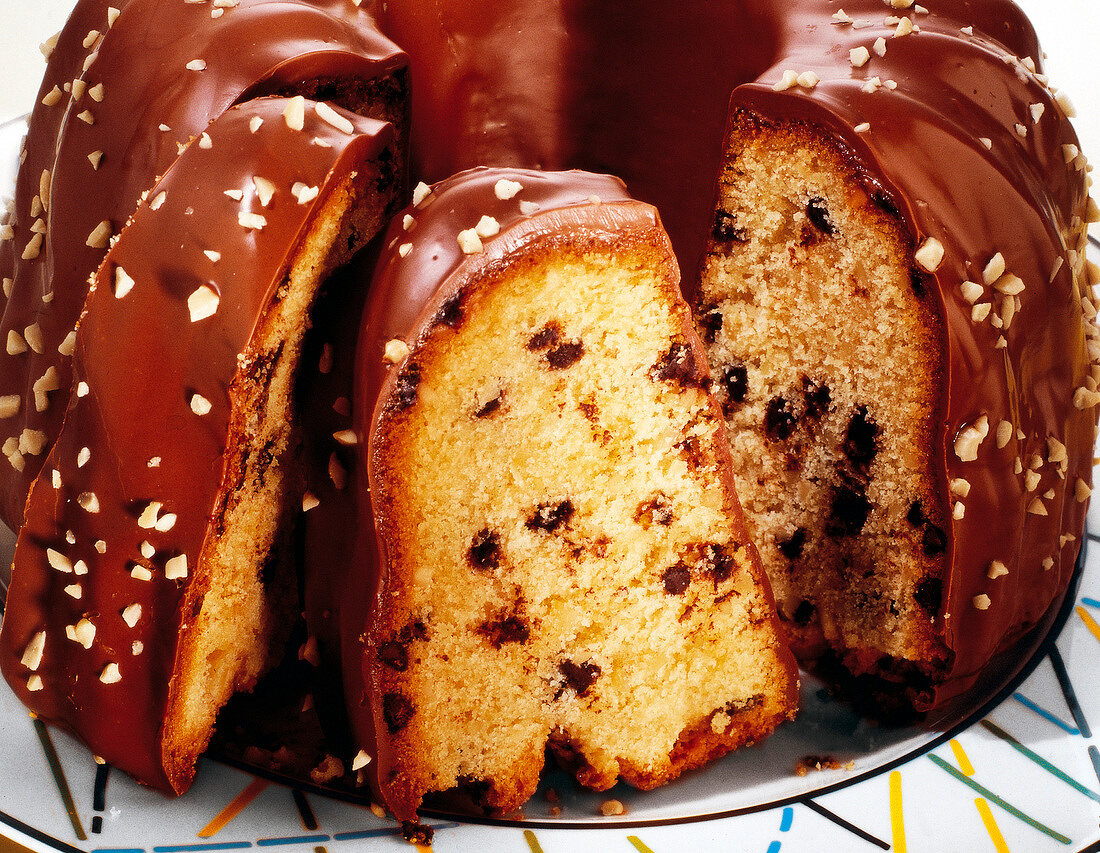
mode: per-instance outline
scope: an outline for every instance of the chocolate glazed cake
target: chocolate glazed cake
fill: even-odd
[[[634,196],[657,205],[677,251],[726,411],[747,519],[776,588],[781,616],[804,661],[878,679],[877,695],[922,709],[943,703],[966,688],[991,655],[1035,623],[1066,586],[1077,555],[1090,489],[1100,347],[1084,244],[1086,223],[1097,218],[1067,103],[1048,86],[1033,30],[1017,7],[1006,0],[942,0],[925,8],[911,1],[741,0],[674,4],[597,3],[422,4],[392,0],[379,10],[383,28],[409,52],[415,87],[412,162],[429,181],[478,163],[603,170],[622,177]]]
[[[730,477],[728,446],[699,341],[679,292],[675,259],[653,208],[630,199],[616,179],[584,173],[550,173],[477,169],[416,193],[415,202],[390,228],[370,287],[356,361],[349,430],[337,431],[309,485],[320,501],[307,515],[307,616],[323,657],[340,661],[356,760],[380,797],[399,819],[413,822],[423,795],[463,786],[487,809],[506,812],[526,802],[536,787],[547,743],[583,784],[602,791],[621,779],[647,789],[766,734],[792,713],[797,684],[792,659],[778,638],[771,595],[744,527]],[[337,442],[356,447],[350,473],[337,455]]]
[[[21,524],[26,495],[59,431],[71,385],[71,370],[65,350],[87,294],[87,280],[103,259],[112,236],[120,232],[144,192],[164,173],[190,139],[200,137],[211,121],[235,103],[264,95],[303,95],[394,123],[403,135],[407,83],[405,54],[379,34],[370,16],[347,0],[246,0],[222,6],[178,0],[80,0],[53,47],[24,146],[14,202],[0,236],[0,279],[3,283],[3,314],[0,329],[7,350],[0,357],[0,434],[5,460],[0,460],[0,518],[14,530]]]
[[[70,729],[97,755],[148,785],[177,793],[187,789],[220,707],[236,691],[250,687],[266,665],[273,637],[285,635],[295,601],[293,579],[280,558],[302,492],[295,466],[291,388],[310,305],[324,276],[382,227],[398,196],[393,126],[297,97],[256,99],[226,111],[192,142],[148,194],[101,264],[74,336],[68,346],[76,382],[61,433],[32,489],[17,545],[0,638],[0,667],[18,697],[40,717]]]

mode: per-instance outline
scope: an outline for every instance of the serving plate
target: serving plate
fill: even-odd
[[[1100,733],[1100,645],[1100,536],[1090,535],[1074,588],[1050,622],[1034,633],[952,714],[921,726],[889,727],[861,718],[804,676],[802,714],[763,745],[739,752],[658,791],[643,793],[621,786],[601,794],[584,791],[559,772],[547,771],[539,792],[518,816],[496,821],[432,812],[427,822],[436,828],[433,850],[536,853],[723,851],[917,850],[924,851],[1100,851]],[[32,851],[98,851],[102,853],[174,853],[271,848],[328,853],[408,849],[394,823],[373,813],[361,793],[336,791],[226,759],[205,759],[192,790],[172,801],[99,764],[66,733],[33,719],[0,682],[0,853]],[[1095,43],[1098,12],[1084,0],[1029,1],[1024,4],[1053,56],[1081,55],[1067,45]],[[0,197],[14,182],[13,163],[25,126],[18,117],[33,99],[41,63],[31,74],[21,69],[0,95]],[[55,27],[72,0],[0,0],[0,19],[9,24],[0,44],[37,45]],[[1052,63],[1052,76],[1063,81],[1082,113],[1078,126],[1086,151],[1100,149],[1100,111],[1085,63]],[[0,528],[0,561],[10,559],[11,535]],[[1090,513],[1089,530],[1100,531],[1100,505]]]

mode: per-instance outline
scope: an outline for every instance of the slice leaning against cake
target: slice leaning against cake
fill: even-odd
[[[704,353],[679,290],[676,262],[654,208],[629,198],[617,179],[590,174],[478,169],[420,190],[388,232],[369,292],[356,359],[350,428],[330,443],[356,446],[352,472],[333,464],[309,485],[321,502],[307,514],[307,615],[313,635],[342,643],[320,642],[322,654],[341,658],[356,760],[396,817],[412,821],[425,794],[464,787],[488,809],[505,812],[521,805],[534,791],[548,744],[584,785],[603,791],[620,779],[642,788],[655,787],[727,751],[764,737],[793,713],[797,681],[791,657],[779,640],[771,595],[734,493],[722,414],[711,397]]]
[[[97,755],[148,785],[177,793],[188,787],[218,710],[234,691],[250,687],[268,661],[270,639],[288,619],[278,610],[294,591],[275,547],[288,527],[288,501],[297,509],[301,488],[293,466],[292,384],[308,310],[323,278],[384,224],[399,194],[393,126],[298,97],[257,99],[229,109],[192,143],[146,196],[99,269],[71,346],[76,381],[61,434],[32,489],[17,546],[0,639],[0,668],[20,699],[40,717],[71,729]]]

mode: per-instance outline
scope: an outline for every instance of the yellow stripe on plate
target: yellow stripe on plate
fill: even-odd
[[[953,752],[959,765],[959,768],[964,775],[969,777],[975,775],[975,770],[962,746],[957,739],[951,739],[950,745]]]
[[[982,798],[976,798],[975,804],[997,853],[1011,853],[1000,830],[994,818],[988,803]]]
[[[902,801],[901,776],[900,771],[895,770],[890,773],[889,780],[889,793],[892,835],[892,853],[906,853],[906,847]]]
[[[1076,612],[1089,630],[1100,640],[1100,627],[1088,612],[1082,606],[1076,606]]]

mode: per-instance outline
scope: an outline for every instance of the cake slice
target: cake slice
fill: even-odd
[[[354,544],[333,547],[307,536],[309,617],[313,634],[332,637],[338,619],[347,708],[358,754],[354,760],[398,819],[413,820],[425,794],[462,787],[491,811],[508,812],[534,792],[548,744],[583,784],[602,791],[621,779],[644,789],[667,783],[688,769],[767,735],[793,713],[797,681],[790,654],[779,640],[772,599],[733,490],[728,444],[701,347],[679,289],[675,259],[654,208],[630,199],[616,179],[579,172],[555,173],[481,169],[463,173],[419,194],[388,234],[368,295],[351,408],[356,458],[346,489],[327,487],[306,528],[355,502]]]
[[[255,99],[228,110],[194,141],[147,195],[98,270],[77,331],[63,345],[72,355],[76,382],[60,437],[33,487],[17,545],[0,640],[0,666],[19,698],[38,716],[71,729],[97,755],[149,785],[178,794],[188,786],[222,704],[236,691],[249,688],[263,669],[295,588],[278,549],[300,504],[301,477],[295,466],[292,384],[311,303],[324,276],[381,228],[400,193],[392,126],[299,97]]]

